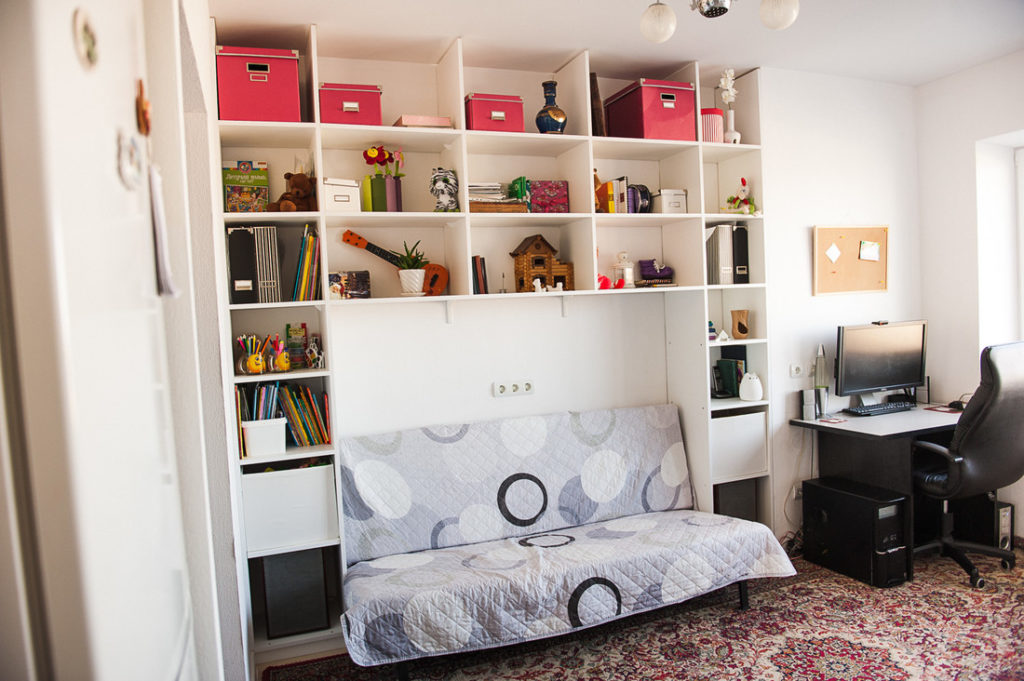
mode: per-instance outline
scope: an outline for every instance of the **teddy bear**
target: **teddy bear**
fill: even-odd
[[[317,207],[315,182],[304,173],[289,173],[283,174],[288,186],[288,191],[284,192],[277,201],[268,204],[267,210],[271,212],[316,211]]]

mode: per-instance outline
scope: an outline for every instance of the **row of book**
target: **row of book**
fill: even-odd
[[[637,194],[629,191],[629,177],[623,176],[618,178],[604,182],[595,188],[597,207],[597,211],[603,213],[638,213]]]
[[[301,244],[292,298],[293,301],[304,301],[319,300],[321,295],[320,286],[320,258],[319,237],[316,229],[306,224]]]
[[[300,446],[311,446],[327,444],[331,442],[329,426],[329,403],[327,393],[322,393],[319,398],[306,386],[283,384],[277,398],[287,422],[293,442]]]
[[[286,419],[291,442],[298,446],[313,446],[331,443],[329,424],[329,407],[328,396],[325,392],[317,396],[309,387],[275,382],[249,386],[235,385],[235,402],[240,458],[247,458],[245,439],[242,428],[242,421],[267,420],[282,416]]]
[[[727,222],[705,227],[705,240],[707,271],[707,284],[712,285],[750,284],[749,263],[748,228],[745,224]]]
[[[485,294],[489,293],[487,281],[486,267],[485,258],[481,256],[472,256],[473,294]]]

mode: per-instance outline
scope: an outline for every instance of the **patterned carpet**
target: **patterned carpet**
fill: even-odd
[[[812,681],[901,681],[908,680],[1024,681],[1024,553],[1018,548],[1016,569],[1003,571],[997,559],[971,556],[988,581],[985,589],[971,589],[966,576],[952,560],[930,555],[917,557],[914,582],[887,589],[876,589],[796,558],[796,577],[751,582],[749,611],[738,611],[735,586],[683,603],[558,638],[505,648],[420,661],[411,670],[412,679],[552,681],[575,680]],[[393,667],[360,668],[343,655],[272,667],[265,670],[261,681],[375,681],[395,678]]]

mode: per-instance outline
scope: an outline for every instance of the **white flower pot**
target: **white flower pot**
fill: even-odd
[[[398,271],[403,296],[419,296],[424,295],[423,287],[425,270],[421,269],[407,269]]]

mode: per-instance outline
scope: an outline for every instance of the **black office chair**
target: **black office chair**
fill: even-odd
[[[968,574],[972,586],[982,588],[985,582],[964,552],[974,552],[1001,558],[1003,568],[1013,569],[1015,562],[1012,541],[1008,549],[954,539],[953,516],[949,511],[949,501],[989,494],[1016,481],[1024,476],[1024,342],[985,347],[981,355],[981,382],[962,413],[948,447],[925,441],[914,442],[913,478],[917,492],[943,501],[941,535],[938,539],[914,548],[915,553],[938,548],[942,554],[954,558]]]

